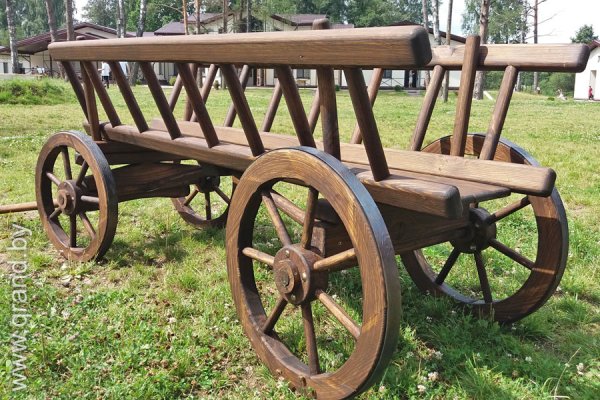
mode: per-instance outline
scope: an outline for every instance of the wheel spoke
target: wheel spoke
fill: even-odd
[[[46,171],[46,176],[57,186],[59,186],[61,183],[60,179],[56,177],[53,173],[48,171],[47,173]]]
[[[273,267],[274,265],[274,257],[266,253],[260,251],[256,249],[249,247],[247,247],[242,250],[242,253],[248,257],[252,258],[252,259],[268,265],[268,266]]]
[[[535,263],[516,251],[507,246],[496,239],[490,239],[490,246],[519,264],[530,270],[534,269]]]
[[[308,193],[308,196],[306,204],[306,210],[304,218],[303,230],[302,235],[301,242],[301,246],[306,249],[309,249],[312,241],[312,237],[315,218],[318,202],[318,191],[310,186]]]
[[[457,260],[461,253],[457,248],[453,248],[452,252],[446,261],[435,280],[435,284],[439,285],[443,284],[453,266],[454,266]]]
[[[49,220],[56,218],[62,213],[62,209],[58,208],[57,208],[49,215],[48,219],[51,219]]]
[[[360,335],[360,327],[335,300],[323,291],[319,290],[316,293],[316,295],[319,300],[336,318],[350,333],[356,340]]]
[[[485,303],[492,303],[493,300],[489,283],[484,263],[483,258],[481,252],[476,252],[474,255],[476,265],[481,288],[483,295]]]
[[[488,217],[486,222],[493,223],[498,221],[524,208],[530,204],[529,196],[525,196],[519,200],[512,203],[499,210],[492,214]]]
[[[190,202],[194,199],[199,192],[199,190],[198,189],[194,189],[192,193],[186,198],[183,204],[184,206],[188,206]]]
[[[214,190],[221,198],[225,202],[228,204],[230,203],[230,199],[219,187],[215,187]]]
[[[210,192],[207,192],[203,195],[205,195],[205,204],[206,218],[207,220],[211,220],[212,219],[211,204],[210,196]]]
[[[303,210],[288,199],[281,195],[275,191],[271,190],[270,193],[272,198],[278,209],[279,209],[291,218],[291,219],[300,224],[304,224],[304,216],[305,214]]]
[[[315,331],[314,328],[314,323],[311,306],[311,303],[306,303],[301,306],[303,319],[305,339],[306,339],[308,358],[309,364],[309,368],[311,375],[315,375],[320,373],[318,354]]]
[[[78,215],[82,221],[84,226],[92,240],[96,238],[96,232],[93,226],[87,216],[84,212],[79,212]]]
[[[265,191],[262,195],[262,200],[265,205],[269,215],[273,223],[276,230],[278,236],[281,242],[285,246],[293,244],[283,221],[271,196],[269,192]]]
[[[77,234],[76,219],[76,215],[71,215],[69,216],[70,222],[70,232],[69,237],[70,247],[73,248],[77,247]]]
[[[91,203],[99,205],[100,202],[98,197],[90,196],[84,196],[86,195],[80,197],[81,201],[88,203]]]
[[[286,306],[287,302],[283,297],[279,297],[279,298],[274,308],[262,327],[261,329],[263,333],[267,334],[271,333],[276,323],[280,317]]]
[[[81,168],[76,181],[76,186],[80,186],[84,179],[89,168],[89,167],[88,163],[84,160],[81,166]]]
[[[70,160],[69,155],[68,147],[65,146],[61,148],[61,151],[65,173],[65,179],[70,180],[72,179],[72,175],[71,164]]]
[[[336,254],[317,261],[314,263],[313,268],[314,271],[326,271],[330,272],[337,271],[348,268],[355,265],[356,259],[356,252],[354,248],[352,248]]]

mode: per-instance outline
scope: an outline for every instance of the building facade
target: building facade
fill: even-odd
[[[574,93],[574,99],[588,99],[589,89],[591,86],[593,95],[593,100],[600,100],[600,40],[594,40],[589,44],[591,51],[585,71],[576,74]]]

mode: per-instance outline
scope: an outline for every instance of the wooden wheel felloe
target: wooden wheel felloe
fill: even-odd
[[[50,240],[63,256],[69,260],[86,261],[102,257],[112,242],[116,230],[118,214],[118,204],[114,179],[108,163],[98,145],[87,135],[74,131],[55,133],[43,146],[38,158],[36,169],[36,195],[38,211],[45,230]],[[77,156],[81,157],[81,165],[74,163]]]
[[[256,352],[276,377],[282,376],[291,382],[293,386],[321,398],[340,399],[360,393],[380,377],[395,349],[398,335],[400,312],[400,289],[393,249],[385,224],[372,198],[351,172],[333,157],[312,148],[299,148],[274,150],[262,156],[250,166],[242,177],[233,198],[227,224],[227,263],[229,280],[240,321]],[[346,250],[324,257],[312,244],[320,209],[326,203],[332,207],[344,227],[351,243]],[[306,207],[299,207],[280,199],[279,185],[286,185],[288,196],[306,199]],[[347,342],[339,343],[331,338],[338,331],[345,335]],[[298,223],[295,227],[287,216]],[[287,211],[280,208],[285,202]]]
[[[478,315],[490,315],[497,321],[505,323],[518,320],[538,309],[553,294],[561,279],[566,263],[568,248],[568,232],[566,214],[558,192],[555,188],[549,197],[540,197],[514,194],[503,202],[497,200],[472,204],[470,211],[471,225],[464,239],[425,249],[403,254],[402,259],[413,280],[421,290],[436,295],[448,296],[470,307]],[[506,140],[501,140],[493,160],[531,165],[539,165],[527,152]],[[479,157],[486,136],[469,134],[465,154]],[[429,145],[424,151],[448,154],[451,144],[451,137],[445,137]],[[473,278],[470,284],[465,277],[470,274]],[[531,243],[537,236],[537,245]]]
[[[221,176],[216,168],[209,166],[202,166],[208,173],[197,182],[191,185],[190,194],[186,197],[180,197],[171,199],[176,210],[185,221],[196,228],[221,228],[225,226],[231,197],[235,188],[235,178],[227,176]]]

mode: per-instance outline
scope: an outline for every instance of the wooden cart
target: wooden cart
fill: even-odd
[[[555,171],[542,167],[520,147],[500,138],[518,71],[582,71],[590,51],[583,45],[480,45],[478,37],[469,37],[465,46],[430,48],[427,31],[414,27],[402,27],[84,41],[51,44],[51,57],[62,62],[85,115],[88,134],[61,131],[49,139],[41,151],[35,175],[38,211],[51,241],[68,259],[89,260],[104,255],[115,234],[119,202],[146,197],[171,197],[182,218],[197,226],[226,226],[227,272],[240,321],[258,355],[274,374],[321,398],[346,398],[362,392],[379,379],[396,347],[400,320],[400,286],[395,255],[400,255],[415,284],[426,293],[448,296],[468,306],[475,314],[489,316],[500,322],[516,321],[540,307],[553,294],[565,267],[568,243],[566,214],[555,186]],[[372,108],[384,69],[433,69],[433,73],[409,151],[383,148]],[[489,129],[485,135],[467,133],[476,70],[504,70],[504,76]],[[462,70],[453,133],[421,149],[444,74],[449,70]],[[259,130],[244,92],[250,67],[275,68],[278,81],[262,126]],[[122,61],[138,61],[162,118],[147,122],[118,64]],[[482,252],[493,250],[518,264],[521,282],[508,288],[510,295],[495,296],[488,278],[488,266]],[[358,123],[351,143],[340,143],[334,77],[335,70],[343,70]],[[499,221],[522,213],[534,215],[524,239],[538,247],[532,258],[498,240]],[[217,126],[205,107],[218,68],[224,77],[233,102],[223,126]],[[136,126],[124,125],[96,71],[97,61],[107,61]],[[304,110],[291,68],[316,68],[319,87],[309,116]],[[171,98],[166,99],[151,62],[175,62],[180,73]],[[332,344],[315,325],[316,307],[320,318],[337,319],[352,340]],[[296,137],[269,132],[282,95],[292,118]],[[450,280],[460,255],[464,265],[471,265],[476,281],[475,288],[454,287]],[[449,244],[441,265],[435,267],[427,248],[442,243]],[[183,87],[187,98],[184,119],[178,121],[172,112]],[[285,333],[286,321],[300,316],[302,329],[291,337]],[[200,90],[195,76],[200,65],[211,65]],[[516,194],[518,199],[493,210],[498,200]],[[315,140],[313,133],[320,114],[323,140]],[[365,85],[364,68],[375,68],[369,88]],[[331,344],[337,352],[324,364],[321,357]],[[109,121],[100,123],[96,95]],[[81,63],[82,86],[72,62]],[[217,199],[226,205],[219,212],[213,207]],[[231,127],[237,115],[242,128]],[[343,288],[332,295],[331,287]]]

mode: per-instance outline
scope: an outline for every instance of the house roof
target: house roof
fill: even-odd
[[[421,24],[410,21],[404,20],[403,21],[399,21],[391,24],[391,26],[420,26]],[[451,34],[451,40],[456,42],[465,43],[466,43],[466,38],[462,36]],[[446,37],[446,32],[440,31],[440,36],[441,36],[444,41]],[[428,28],[428,32],[433,35],[433,28]]]
[[[117,35],[116,30],[89,22],[82,22],[74,25],[74,29],[77,36],[82,36],[87,40],[111,38]],[[47,50],[48,45],[51,41],[51,36],[49,31],[44,33],[17,41],[18,52],[22,54],[33,54]],[[65,41],[67,37],[66,27],[58,30],[57,33],[58,41]],[[110,34],[110,36],[105,36],[89,32],[79,32],[87,28],[89,28]],[[9,53],[10,49],[4,46],[0,46],[0,53]],[[136,36],[127,33],[126,37]]]
[[[274,14],[270,17],[281,22],[294,26],[310,26],[315,20],[322,19],[328,16],[324,14]]]
[[[154,35],[183,35],[185,32],[183,23],[178,21],[173,21],[169,23],[160,28],[154,32]]]

